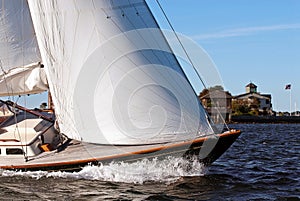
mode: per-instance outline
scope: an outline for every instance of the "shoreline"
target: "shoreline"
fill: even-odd
[[[252,116],[243,115],[239,116],[232,116],[231,120],[229,123],[233,124],[236,123],[274,123],[272,124],[281,123],[300,123],[300,116]]]

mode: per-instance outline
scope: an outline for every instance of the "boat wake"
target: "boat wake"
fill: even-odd
[[[36,179],[47,178],[56,178],[79,179],[94,180],[116,182],[129,183],[133,183],[142,184],[146,182],[173,182],[177,181],[180,177],[195,176],[203,176],[205,169],[203,165],[199,162],[196,159],[192,161],[188,161],[181,158],[169,157],[163,160],[153,159],[146,159],[132,163],[120,162],[113,162],[109,164],[105,165],[101,164],[97,166],[91,165],[85,166],[81,171],[77,172],[64,172],[60,171],[56,172],[38,171],[28,171],[24,172],[20,171],[0,170],[0,177],[12,177],[17,176],[28,177]]]

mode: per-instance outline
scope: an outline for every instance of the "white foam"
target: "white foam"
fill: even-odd
[[[44,177],[81,179],[94,180],[109,181],[116,182],[133,183],[137,183],[141,184],[147,182],[172,182],[177,180],[182,177],[189,176],[202,176],[204,173],[204,169],[203,165],[196,160],[189,162],[181,158],[170,157],[164,160],[152,159],[153,160],[144,159],[144,160],[132,163],[118,162],[113,162],[107,165],[103,165],[95,166],[90,165],[85,167],[79,172],[64,172],[30,171],[26,172],[16,171],[0,170],[0,176],[22,176],[29,177],[37,179]]]

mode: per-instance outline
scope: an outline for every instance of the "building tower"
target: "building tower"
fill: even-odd
[[[252,83],[249,83],[246,87],[246,93],[257,93],[257,86],[251,82]]]

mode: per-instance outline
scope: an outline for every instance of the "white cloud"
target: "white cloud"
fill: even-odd
[[[216,33],[206,34],[195,35],[190,38],[194,38],[192,39],[196,40],[212,39],[223,38],[232,37],[250,35],[255,34],[260,32],[273,31],[287,30],[294,29],[300,29],[300,24],[283,24],[281,25],[261,26],[253,27],[249,27],[233,29],[221,31]]]

